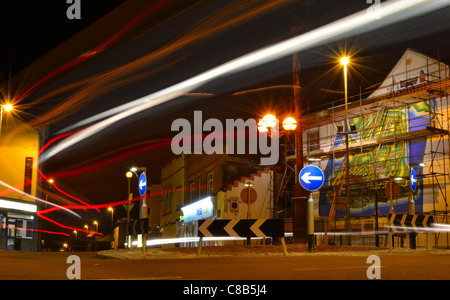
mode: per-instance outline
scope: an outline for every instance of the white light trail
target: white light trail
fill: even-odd
[[[328,233],[322,232],[315,232],[314,235],[323,236],[321,235],[334,236],[360,236],[369,235],[367,236],[380,235],[386,234],[389,232],[385,230],[380,230],[380,231],[360,232],[326,232]]]
[[[42,156],[42,161],[48,159],[81,141],[103,130],[109,126],[123,119],[165,102],[175,99],[183,93],[187,93],[217,78],[252,68],[301,51],[336,40],[344,36],[348,37],[378,29],[437,10],[450,5],[450,0],[392,0],[381,3],[378,13],[381,19],[370,17],[366,10],[357,13],[298,36],[265,48],[249,53],[182,82],[147,96],[109,110],[88,119],[90,123],[105,118],[107,118],[65,139]]]
[[[19,193],[36,200],[37,201],[48,204],[48,205],[58,207],[58,208],[70,213],[77,217],[81,219],[81,216],[71,210],[59,205],[53,203],[34,196],[30,194],[24,192],[12,186],[1,180],[0,181],[0,185],[2,185],[14,191]]]
[[[155,239],[147,240],[147,246],[152,246],[169,244],[180,243],[199,242],[200,238],[198,237],[186,237],[184,238],[175,238]],[[213,241],[231,241],[242,240],[246,240],[246,238],[232,237],[204,237],[203,240],[204,242]],[[131,244],[136,245],[137,241],[135,241]]]
[[[410,226],[405,227],[401,226],[388,226],[389,228],[396,229],[400,232],[404,232],[406,227],[406,231],[411,232],[450,232],[450,224],[433,223],[430,226],[432,227],[424,228],[420,227],[418,228]]]

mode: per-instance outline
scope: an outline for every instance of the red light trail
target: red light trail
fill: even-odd
[[[119,149],[115,149],[114,152],[119,152],[126,148],[133,148],[126,152],[118,154],[110,158],[108,158],[90,165],[71,170],[54,173],[48,175],[49,178],[55,179],[75,176],[79,175],[99,169],[118,161],[146,151],[154,150],[170,145],[172,139],[165,139],[158,141],[148,141],[125,146]],[[93,161],[97,160],[99,158],[94,158],[90,160]],[[83,162],[87,163],[88,161]],[[108,155],[109,153],[105,154]]]
[[[167,3],[169,0],[163,0],[158,2],[150,7],[140,15],[134,19],[115,33],[108,39],[92,50],[52,72],[39,80],[33,84],[15,99],[12,103],[14,106],[34,90],[52,78],[65,71],[72,68],[77,65],[85,61],[94,56],[105,49],[109,45],[120,37],[141,21],[151,13],[157,10]]]
[[[20,230],[33,231],[46,233],[60,235],[68,236],[69,237],[70,235],[66,233],[50,231],[37,229],[33,229],[17,227],[12,227],[7,225],[3,223],[0,223],[0,226],[17,230]]]

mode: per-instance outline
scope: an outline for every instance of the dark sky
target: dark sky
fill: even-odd
[[[71,4],[67,4],[65,0],[48,0],[44,1],[24,0],[15,1],[13,0],[5,0],[1,2],[2,20],[2,30],[5,30],[6,35],[3,34],[2,53],[2,76],[9,73],[13,75],[27,67],[35,60],[48,52],[70,37],[91,24],[126,0],[103,0],[85,1],[81,0],[81,19],[75,19],[71,20],[67,18],[66,13]]]
[[[175,134],[170,131],[170,123],[178,117],[191,118],[194,110],[203,110],[205,118],[259,118],[265,109],[283,109],[291,107],[288,103],[293,94],[288,90],[280,90],[237,97],[232,95],[239,91],[273,85],[292,84],[292,57],[287,57],[266,65],[211,82],[197,91],[216,95],[209,97],[184,97],[175,103],[168,103],[154,109],[138,114],[111,127],[93,139],[83,142],[46,163],[44,170],[47,174],[73,170],[107,160],[113,161],[104,167],[79,175],[61,178],[58,183],[65,191],[92,203],[106,203],[125,199],[127,183],[123,173],[133,165],[147,166],[151,183],[159,182],[161,169],[171,158],[170,147],[164,146],[116,160],[117,155],[132,152],[144,143],[148,146],[171,138]],[[50,138],[74,122],[116,106],[141,97],[186,79],[239,56],[286,39],[292,36],[292,27],[297,27],[300,34],[369,7],[365,0],[301,0],[275,10],[184,48],[148,67],[132,72],[129,76],[143,75],[137,79],[109,90],[91,100],[77,112],[50,126]],[[438,52],[442,61],[450,63],[450,24],[448,20],[449,8],[372,33],[333,42],[301,53],[301,84],[304,88],[302,106],[306,108],[340,99],[336,94],[324,92],[320,89],[341,90],[342,81],[336,76],[322,76],[335,66],[330,56],[342,46],[358,49],[359,73],[354,75],[350,87],[351,94],[382,81],[407,48],[412,48],[437,59]],[[25,1],[2,1],[2,23],[3,36],[0,79],[3,89],[11,76],[23,70],[37,76],[45,76],[40,69],[26,69],[29,65],[124,2],[117,0],[81,0],[81,20],[67,20],[66,11],[69,6],[65,0]],[[56,89],[114,68],[163,47],[209,16],[220,13],[229,2],[210,0],[185,2],[176,0],[167,2],[172,6],[162,13],[153,15],[146,21],[147,31],[142,28],[92,59],[60,74],[29,95],[24,101],[30,103]],[[28,112],[36,117],[79,90],[78,86],[37,105],[30,105]],[[77,225],[77,220],[67,220]]]

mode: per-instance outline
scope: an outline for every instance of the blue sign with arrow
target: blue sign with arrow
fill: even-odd
[[[417,187],[416,178],[416,174],[414,169],[411,169],[410,180],[410,185],[413,192],[415,192]]]
[[[324,182],[324,175],[321,169],[313,165],[308,165],[301,170],[299,174],[299,181],[302,187],[309,191],[315,191],[321,188]]]
[[[147,179],[145,174],[144,172],[140,174],[139,181],[138,186],[140,195],[143,196],[145,195],[147,187]]]

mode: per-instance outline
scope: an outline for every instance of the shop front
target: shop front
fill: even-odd
[[[181,208],[183,213],[182,220],[184,237],[188,238],[191,237],[197,237],[198,225],[198,220],[212,218],[214,209],[213,204],[213,197],[207,197],[188,205]],[[183,246],[197,246],[190,242],[186,242]]]
[[[38,234],[35,230],[37,223],[35,214],[37,210],[37,205],[33,203],[2,198],[0,198],[0,250],[37,251],[38,238]]]

